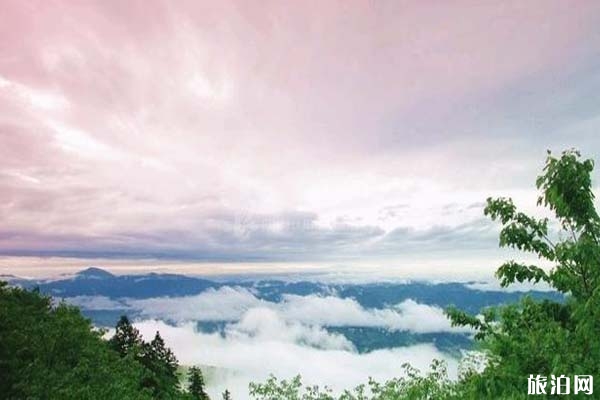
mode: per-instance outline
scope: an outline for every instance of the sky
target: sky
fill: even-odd
[[[483,203],[488,196],[511,195],[522,209],[533,212],[536,196],[533,186],[548,149],[558,152],[574,146],[593,159],[600,151],[600,3],[595,1],[505,1],[501,2],[347,1],[258,2],[248,1],[0,1],[0,255],[6,257],[45,257],[191,260],[201,262],[315,262],[338,263],[371,260],[474,260],[497,254],[497,227],[482,217]]]

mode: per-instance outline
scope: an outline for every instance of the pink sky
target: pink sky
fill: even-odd
[[[481,202],[490,195],[510,194],[527,207],[535,203],[531,188],[547,148],[558,150],[575,146],[594,157],[600,150],[596,134],[600,125],[600,3],[595,1],[434,2],[418,1],[311,2],[143,1],[0,1],[0,254],[162,257],[205,260],[299,260],[374,257],[393,258],[418,252],[456,255],[495,249],[494,229],[481,218]]]

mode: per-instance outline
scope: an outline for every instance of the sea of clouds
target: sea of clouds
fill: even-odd
[[[236,399],[248,399],[248,383],[252,381],[264,381],[271,373],[280,378],[290,378],[301,373],[305,384],[327,386],[338,392],[366,382],[370,376],[381,381],[402,375],[402,364],[407,362],[422,370],[427,370],[432,359],[442,359],[447,361],[452,375],[456,374],[457,360],[441,352],[432,344],[426,344],[377,350],[360,354],[351,342],[341,334],[328,331],[324,327],[370,327],[419,333],[444,332],[468,332],[463,328],[451,327],[441,308],[418,303],[410,299],[385,308],[365,308],[354,299],[338,297],[334,294],[326,295],[283,295],[280,302],[268,301],[257,297],[251,289],[227,286],[217,289],[211,289],[193,296],[140,299],[115,299],[85,296],[68,298],[68,302],[78,305],[85,309],[102,310],[116,309],[134,311],[138,318],[135,324],[145,338],[150,340],[158,330],[168,346],[172,348],[181,364],[211,366],[208,372],[209,394],[217,399],[227,387]],[[198,329],[198,321],[225,321],[225,327],[221,332],[207,333]]]
[[[157,320],[144,320],[135,325],[148,340],[158,329],[167,343],[174,351],[181,363],[188,365],[199,364],[217,367],[214,375],[210,377],[208,391],[212,398],[219,398],[221,392],[228,388],[236,399],[248,399],[248,383],[252,381],[263,381],[272,373],[281,378],[289,378],[301,373],[305,384],[329,385],[336,392],[366,382],[369,376],[382,381],[402,374],[401,364],[408,362],[419,369],[426,369],[433,358],[448,360],[450,371],[457,371],[457,361],[438,351],[433,345],[427,344],[391,349],[384,349],[362,354],[357,353],[343,336],[329,333],[322,329],[298,324],[288,324],[270,312],[251,311],[246,318],[228,329],[226,336],[198,332],[192,323],[173,326]]]

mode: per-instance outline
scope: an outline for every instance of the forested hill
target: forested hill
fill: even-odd
[[[203,388],[185,391],[180,387],[177,359],[165,345],[158,332],[150,342],[144,342],[126,318],[122,318],[116,328],[116,333],[110,341],[102,339],[103,331],[93,328],[90,321],[82,316],[77,308],[65,304],[53,305],[51,298],[42,295],[36,290],[30,291],[15,287],[9,287],[5,282],[0,282],[0,399],[57,399],[65,400],[100,399],[107,400],[138,399],[187,399],[206,400]],[[192,370],[190,383],[202,378],[200,370]]]

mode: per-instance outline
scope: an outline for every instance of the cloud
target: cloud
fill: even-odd
[[[37,233],[22,229],[0,230],[0,252],[13,255],[50,255],[54,256],[160,258],[190,260],[255,261],[309,261],[342,260],[396,256],[413,252],[441,252],[458,248],[465,250],[492,248],[496,247],[495,231],[491,223],[479,219],[458,225],[440,225],[422,229],[416,229],[410,226],[398,227],[388,232],[376,225],[360,225],[334,224],[322,226],[316,223],[316,217],[299,217],[295,215],[251,215],[238,218],[237,213],[208,214],[187,228],[148,228],[147,232],[121,230],[104,234],[85,232],[70,233],[50,232]],[[42,215],[55,201],[51,198],[39,207],[30,199],[17,202],[22,207],[32,209],[30,218]],[[85,199],[92,195],[81,194],[78,199]]]
[[[409,299],[385,309],[365,309],[354,299],[329,296],[324,297],[315,295],[304,296],[286,295],[279,305],[281,314],[286,318],[303,322],[309,324],[317,324],[323,326],[355,326],[378,327],[394,330],[409,331],[419,333],[450,331],[465,331],[457,328],[452,328],[442,309],[438,307],[421,304]]]
[[[227,337],[257,340],[260,341],[274,341],[290,343],[296,343],[320,349],[337,350],[353,350],[355,346],[342,335],[338,334],[330,334],[320,326],[315,324],[306,324],[301,321],[286,318],[282,318],[281,314],[274,310],[269,308],[253,308],[243,315],[242,319],[236,323],[228,325],[225,332]]]
[[[238,323],[237,328],[250,326],[256,314],[263,316],[266,321],[283,321],[290,324],[301,324],[308,327],[374,327],[397,331],[408,331],[418,333],[443,332],[471,332],[465,328],[452,327],[440,307],[421,304],[409,299],[382,309],[364,308],[355,299],[332,296],[308,295],[304,296],[285,294],[278,303],[259,299],[246,288],[223,287],[218,289],[209,289],[195,296],[140,299],[122,299],[111,302],[104,298],[100,297],[97,305],[89,298],[72,298],[67,301],[83,306],[91,305],[95,310],[104,307],[137,311],[141,318],[153,318],[181,323],[191,321],[224,321]]]
[[[498,281],[492,281],[490,282],[478,282],[466,283],[465,286],[466,287],[473,290],[486,291],[514,292],[528,292],[533,290],[537,291],[548,292],[553,292],[557,291],[545,282],[534,283],[530,283],[524,282],[522,283],[516,282],[507,287],[502,287]]]
[[[262,381],[272,373],[281,378],[289,378],[301,373],[306,384],[328,385],[337,392],[367,381],[370,376],[380,381],[402,375],[401,365],[406,362],[425,371],[433,358],[448,360],[451,374],[456,375],[457,362],[440,352],[430,345],[422,345],[374,351],[366,354],[359,354],[348,348],[348,344],[343,338],[317,329],[295,324],[290,324],[280,319],[270,310],[256,309],[238,324],[230,326],[225,335],[199,333],[191,323],[173,326],[154,320],[139,321],[135,325],[145,337],[150,339],[158,329],[168,346],[172,348],[181,363],[185,365],[200,364],[217,368],[207,381],[210,396],[217,398],[224,389],[228,388],[236,399],[248,399],[248,382],[253,381]]]
[[[474,218],[478,210],[464,211],[467,206],[503,188],[510,194],[532,184],[546,147],[578,145],[594,154],[599,83],[597,70],[598,6],[591,2],[573,8],[560,1],[476,5],[466,2],[428,6],[419,3],[293,4],[264,3],[257,7],[232,1],[218,4],[150,2],[110,4],[95,0],[84,5],[68,2],[30,4],[8,0],[0,5],[4,22],[0,28],[0,163],[0,254],[135,257],[147,256],[210,260],[286,260],[341,259],[369,255],[369,248],[393,258],[419,249],[419,232],[438,230],[438,242],[430,238],[427,251],[448,252],[442,237],[457,246],[464,244],[449,232]],[[237,228],[236,216],[248,214],[250,221],[270,220],[269,226]],[[385,248],[371,246],[385,235]],[[446,203],[460,204],[455,210],[443,209]],[[306,228],[289,228],[301,219]]]
[[[336,393],[365,382],[371,377],[381,381],[402,375],[402,364],[406,362],[425,371],[432,359],[443,359],[449,363],[451,375],[456,376],[457,360],[437,350],[433,344],[383,349],[360,354],[349,339],[339,333],[329,332],[325,327],[367,327],[423,333],[438,332],[470,332],[464,329],[452,328],[440,308],[408,300],[381,309],[365,308],[352,298],[340,298],[333,295],[284,295],[278,303],[259,299],[250,289],[226,286],[218,289],[209,289],[195,296],[136,299],[113,299],[81,296],[65,300],[93,310],[112,309],[126,309],[129,314],[137,315],[135,325],[148,340],[158,331],[183,365],[201,365],[206,367],[209,394],[217,398],[227,387],[237,399],[248,399],[248,383],[264,381],[271,373],[286,379],[301,373],[305,384],[329,385]],[[226,321],[224,327],[220,332],[206,333],[198,330],[197,321]]]
[[[127,301],[128,305],[133,309],[139,310],[142,316],[179,321],[237,321],[250,309],[268,304],[254,296],[250,291],[241,288],[223,287],[218,289],[209,289],[195,296],[164,298],[155,298]]]
[[[64,298],[63,300],[70,304],[81,308],[85,310],[91,310],[95,311],[106,310],[125,310],[131,307],[125,302],[121,300],[117,300],[104,296],[76,296],[74,297]]]

